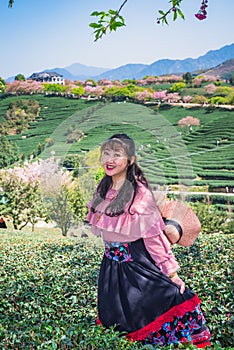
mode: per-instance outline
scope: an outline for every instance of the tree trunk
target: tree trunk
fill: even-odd
[[[19,230],[23,230],[21,229],[24,228],[28,223],[28,221],[22,225],[19,229]]]

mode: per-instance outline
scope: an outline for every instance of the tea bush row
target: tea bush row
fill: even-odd
[[[154,164],[158,161],[163,164],[166,183],[171,184],[178,182],[177,164],[181,167],[184,160],[183,156],[188,156],[194,165],[193,171],[195,180],[196,175],[200,175],[202,183],[210,183],[216,176],[216,166],[223,165],[220,169],[221,175],[225,177],[226,183],[233,178],[229,172],[227,179],[225,172],[222,175],[222,170],[233,170],[232,154],[233,132],[233,111],[224,110],[217,108],[208,113],[205,108],[190,108],[162,106],[159,110],[145,107],[139,104],[127,103],[94,104],[92,108],[82,100],[72,100],[60,97],[48,97],[39,95],[32,97],[40,102],[41,110],[40,117],[35,123],[31,123],[30,128],[23,134],[27,138],[22,139],[22,135],[15,135],[10,138],[17,143],[21,152],[31,155],[39,143],[45,144],[45,138],[52,137],[53,132],[62,124],[64,130],[56,135],[55,143],[66,144],[66,131],[71,123],[72,116],[77,128],[83,130],[87,137],[71,145],[67,152],[74,154],[88,151],[96,147],[108,137],[117,132],[127,133],[136,140],[137,147],[144,146],[140,151],[138,148],[138,156],[143,168],[147,168],[150,163]],[[185,128],[178,127],[178,120],[189,115],[199,118],[202,125],[195,128],[191,131]],[[10,97],[0,100],[0,113],[6,111],[8,104],[18,98],[27,98],[31,96],[22,96],[18,97]],[[204,181],[202,179],[208,169],[214,172],[211,178]],[[174,158],[173,151],[175,147],[179,151],[181,146],[180,158]],[[169,137],[174,132],[176,137]],[[221,145],[216,146],[217,139]],[[167,140],[168,131],[170,135]]]
[[[102,245],[99,239],[89,238],[85,241],[80,238],[75,240],[51,238],[41,238],[37,236],[32,236],[21,234],[10,234],[10,238],[1,234],[0,249],[0,263],[1,267],[0,284],[1,303],[0,308],[0,338],[1,350],[10,349],[78,349],[82,350],[127,349],[151,349],[150,345],[145,347],[139,344],[128,342],[112,329],[104,332],[102,328],[95,325],[97,314],[96,304],[97,290],[97,280],[99,265],[102,255]],[[232,272],[234,235],[201,235],[193,246],[189,248],[175,247],[174,251],[181,266],[180,274],[188,286],[195,290],[202,301],[202,307],[212,334],[212,343],[215,349],[231,349],[234,340],[232,318],[233,309]],[[192,349],[192,345],[185,348]]]

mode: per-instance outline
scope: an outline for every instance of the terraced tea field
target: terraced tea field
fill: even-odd
[[[16,142],[21,152],[28,156],[33,152],[39,143],[44,143],[46,138],[54,139],[54,145],[46,148],[41,157],[48,157],[53,150],[57,156],[64,156],[68,154],[83,154],[99,146],[103,141],[114,133],[128,133],[136,142],[138,160],[153,186],[162,185],[169,185],[179,183],[190,185],[210,185],[216,187],[234,187],[234,161],[233,157],[234,143],[234,111],[218,108],[211,110],[203,108],[190,108],[162,106],[159,110],[132,103],[116,103],[98,104],[94,102],[88,104],[83,100],[75,100],[58,97],[37,96],[30,96],[10,97],[0,100],[0,121],[4,120],[3,116],[10,102],[18,98],[30,98],[37,99],[41,107],[40,117],[34,122],[32,122],[29,129],[21,135],[16,135],[9,137]],[[86,134],[80,142],[67,143],[67,131],[71,127],[81,130]],[[201,126],[178,128],[178,121],[189,115],[200,119]]]
[[[23,96],[22,95],[18,97],[13,96],[0,100],[0,123],[4,121],[3,117],[10,103],[15,101],[18,99],[34,99],[38,101],[41,107],[40,116],[36,120],[30,124],[30,128],[22,134],[18,135],[11,136],[11,140],[15,141],[20,149],[21,152],[27,156],[31,155],[33,151],[39,143],[43,144],[46,138],[49,138],[56,128],[65,120],[74,113],[84,108],[87,108],[87,105],[84,100],[79,100],[67,99],[59,97],[46,97],[41,95]]]

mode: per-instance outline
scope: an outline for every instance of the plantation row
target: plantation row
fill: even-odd
[[[73,114],[82,109],[88,107],[84,100],[80,100],[78,104],[77,101],[64,99],[63,98],[55,97],[51,98],[38,95],[37,99],[41,106],[41,112],[39,118],[34,122],[30,124],[30,128],[21,135],[15,135],[10,138],[16,142],[21,152],[29,156],[38,144],[45,144],[47,138],[50,138],[52,134],[61,123],[68,118]],[[14,101],[16,98],[10,98],[10,101]],[[27,138],[22,138],[22,136]]]
[[[43,232],[32,235],[26,231],[22,233],[0,233],[0,262],[2,269],[0,277],[1,308],[0,319],[0,339],[1,349],[22,349],[26,350],[37,349],[77,349],[82,350],[123,349],[127,350],[146,349],[152,348],[140,344],[128,342],[112,329],[104,332],[102,328],[94,324],[97,318],[96,298],[97,294],[97,277],[102,254],[102,245],[99,239],[89,238],[85,240],[79,238],[75,240],[58,238],[56,233]],[[201,235],[191,248],[174,247],[174,252],[181,266],[180,273],[186,284],[196,292],[202,301],[202,308],[212,335],[212,349],[232,349],[234,336],[231,316],[233,312],[232,270],[234,235]],[[195,349],[191,345],[185,349]]]
[[[182,180],[187,184],[202,185],[210,185],[216,187],[232,186],[234,179],[233,146],[234,142],[233,129],[233,111],[218,109],[171,107],[163,104],[160,108],[147,108],[139,104],[123,103],[98,104],[94,101],[88,104],[83,100],[76,100],[57,97],[38,96],[10,97],[0,100],[0,117],[5,113],[10,103],[19,99],[36,99],[40,105],[40,115],[30,125],[29,129],[18,135],[13,135],[9,138],[16,143],[22,153],[28,157],[34,152],[39,155],[42,151],[43,157],[50,155],[51,151],[55,151],[57,156],[64,156],[69,153],[82,155],[98,146],[113,133],[119,132],[128,133],[135,140],[137,145],[138,161],[148,175],[152,185],[175,184]],[[201,126],[191,126],[179,127],[177,122],[188,115],[200,119]],[[78,142],[74,142],[79,136],[80,131],[86,135]],[[47,143],[48,147],[43,151],[43,149]],[[68,142],[68,134],[71,141]]]

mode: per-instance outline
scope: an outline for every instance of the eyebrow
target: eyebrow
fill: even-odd
[[[122,148],[115,148],[107,147],[102,150],[104,151],[111,151],[125,153],[125,150]]]

